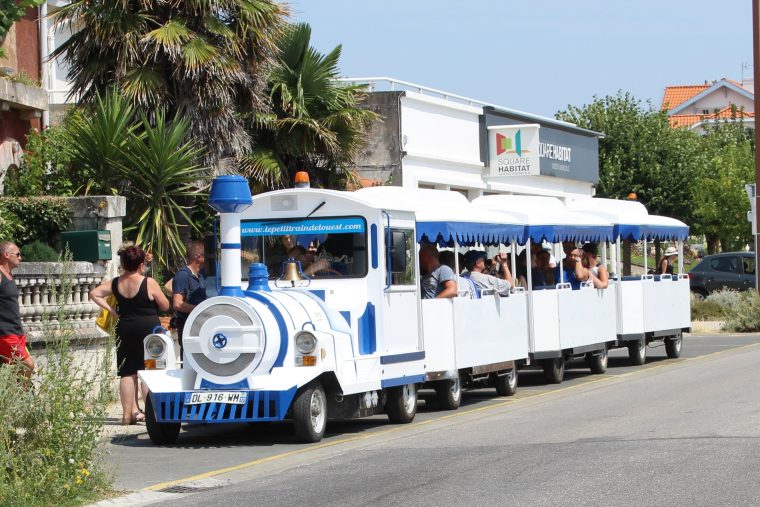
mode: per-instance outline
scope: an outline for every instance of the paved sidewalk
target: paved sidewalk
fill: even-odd
[[[129,436],[143,434],[147,432],[147,430],[144,422],[139,422],[133,425],[121,425],[122,413],[121,405],[117,402],[110,405],[107,412],[107,419],[102,433],[103,438],[110,438],[118,436]]]

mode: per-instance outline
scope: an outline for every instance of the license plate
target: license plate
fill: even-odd
[[[232,392],[210,391],[208,392],[198,392],[186,393],[184,404],[187,405],[195,405],[209,403],[242,404],[245,404],[247,397],[247,393],[243,392]]]

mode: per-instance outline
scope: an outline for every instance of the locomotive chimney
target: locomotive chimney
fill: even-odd
[[[241,285],[242,274],[241,269],[241,248],[240,213],[252,205],[253,199],[246,179],[238,175],[223,175],[215,178],[212,182],[209,198],[209,205],[220,213],[221,255],[221,287],[218,295],[234,296],[243,297]]]

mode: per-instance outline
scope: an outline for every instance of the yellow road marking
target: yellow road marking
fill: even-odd
[[[366,434],[348,437],[266,457],[240,464],[157,484],[143,489],[145,491],[155,491],[180,484],[204,479],[257,466],[266,463],[322,449],[390,434],[411,427],[419,427],[446,420],[494,409],[553,394],[561,393],[597,383],[610,381],[615,379],[648,372],[676,363],[702,360],[733,351],[760,346],[760,342],[720,351],[692,358],[671,359],[622,374],[605,376],[596,376],[573,385],[551,390],[545,390],[527,393],[523,396],[515,396],[505,400],[466,410],[462,410],[423,421],[417,421],[410,426],[406,425],[398,425],[391,428],[370,432]]]

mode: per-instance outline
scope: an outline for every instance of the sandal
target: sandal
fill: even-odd
[[[139,410],[133,414],[132,420],[132,424],[134,424],[138,422],[144,422],[145,420],[145,416],[143,412]]]

